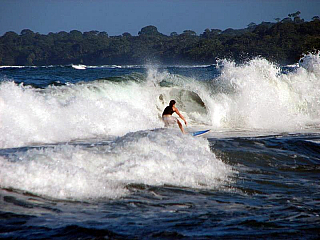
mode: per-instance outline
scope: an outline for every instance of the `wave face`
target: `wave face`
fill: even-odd
[[[53,85],[49,85],[41,89],[14,83],[9,80],[1,82],[0,89],[0,148],[6,148],[23,146],[29,144],[61,142],[103,136],[121,136],[129,132],[159,128],[163,127],[161,116],[162,111],[171,99],[175,99],[179,109],[187,119],[190,126],[206,126],[216,130],[225,129],[260,129],[282,131],[291,131],[318,126],[320,114],[320,78],[319,55],[309,55],[302,59],[297,67],[288,72],[264,59],[254,59],[242,65],[237,65],[233,62],[222,61],[218,76],[210,79],[200,80],[195,77],[173,73],[166,69],[148,69],[146,74],[133,72],[127,75],[108,77],[88,82],[64,83]],[[83,72],[96,69],[84,69]],[[66,71],[62,67],[59,71]],[[189,72],[194,70],[188,68]]]

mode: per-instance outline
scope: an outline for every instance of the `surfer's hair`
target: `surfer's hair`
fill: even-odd
[[[175,100],[171,100],[169,104],[170,107],[171,105],[171,107],[177,102]]]

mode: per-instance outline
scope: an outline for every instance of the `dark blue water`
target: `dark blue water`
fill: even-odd
[[[203,138],[181,137],[176,131],[171,137],[170,132],[162,130],[151,130],[133,131],[127,134],[71,139],[59,142],[49,139],[32,141],[16,139],[17,145],[12,144],[9,134],[0,136],[0,141],[8,145],[0,150],[0,239],[217,239],[320,239],[320,134],[317,126],[293,131],[242,129],[218,129],[204,124],[201,128],[210,128],[212,132]],[[28,68],[0,68],[0,80],[5,81],[14,81],[37,89],[58,88],[79,82],[114,81],[136,77],[147,78],[146,67],[118,68],[90,68],[82,70],[62,66],[58,67]],[[212,66],[187,68],[169,67],[162,68],[170,73],[203,81],[208,81],[218,76],[220,72]],[[101,189],[109,187],[107,181],[93,172],[106,167],[106,175],[119,171],[111,180],[119,181],[126,193],[114,196],[116,189],[97,194]],[[170,170],[162,175],[156,169],[166,164]],[[81,181],[87,176],[92,187],[84,189],[80,188],[87,183]],[[62,178],[70,179],[62,186],[54,182],[60,182]],[[1,133],[7,133],[17,129],[5,129],[2,126]],[[223,162],[215,168],[208,168],[217,161]],[[54,132],[62,130],[50,125]],[[23,122],[27,115],[22,115],[19,121]],[[180,170],[182,174],[179,178],[175,178]],[[200,148],[207,144],[208,150]],[[131,165],[122,171],[122,166]],[[211,169],[213,176],[205,170]],[[107,164],[114,160],[113,166]],[[94,166],[95,162],[104,164]],[[136,174],[143,168],[141,175]],[[33,134],[39,134],[35,128]],[[74,193],[71,189],[80,189]],[[12,121],[17,121],[12,114]]]
[[[131,74],[132,72],[139,73],[144,73],[147,71],[147,67],[143,66],[125,66],[121,68],[119,67],[104,66],[88,67],[83,71],[75,69],[70,66],[47,66],[42,67],[23,67],[19,68],[9,67],[0,69],[0,76],[1,80],[8,79],[13,80],[18,84],[22,83],[26,85],[31,85],[40,88],[44,88],[50,85],[60,85],[68,83],[75,83],[83,81],[93,81],[99,79],[109,79],[117,77],[120,77]],[[160,67],[157,68],[161,71],[165,70],[170,73],[180,74],[187,77],[192,77],[203,80],[208,80],[218,75],[219,70],[215,66],[183,67]]]

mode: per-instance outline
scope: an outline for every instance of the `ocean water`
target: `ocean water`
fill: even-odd
[[[32,67],[14,66],[0,66],[0,239],[9,239],[319,239],[320,232],[320,54],[309,54],[293,66],[280,66],[259,58],[240,64],[224,60],[215,65],[197,66],[90,66],[81,65]],[[183,135],[177,127],[165,128],[161,120],[161,113],[171,99],[176,99],[176,105],[189,124],[185,127],[187,132],[210,129],[209,133],[200,137],[193,137],[189,134]]]

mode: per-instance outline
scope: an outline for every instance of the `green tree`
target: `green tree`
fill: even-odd
[[[151,35],[155,36],[160,35],[162,34],[158,32],[157,27],[151,25],[149,26],[143,27],[138,33],[139,36],[144,35],[150,35],[153,36]]]
[[[28,29],[22,30],[20,36],[14,32],[7,32],[0,39],[0,65],[41,65],[81,63],[86,64],[143,64],[149,61],[159,61],[165,63],[212,63],[217,58],[232,58],[237,61],[242,61],[249,57],[261,56],[273,61],[286,64],[298,61],[302,54],[315,50],[320,50],[320,18],[316,16],[309,22],[304,22],[297,11],[281,21],[278,19],[276,23],[264,22],[258,24],[250,23],[246,29],[227,29],[223,31],[216,29],[206,29],[199,37],[193,30],[185,30],[181,35],[174,32],[167,36],[159,32],[155,26],[149,26],[143,27],[136,37],[124,32],[121,36],[110,36],[105,32],[91,31],[83,33],[74,29],[68,33],[63,31],[56,33],[50,33],[46,35],[35,33]]]

